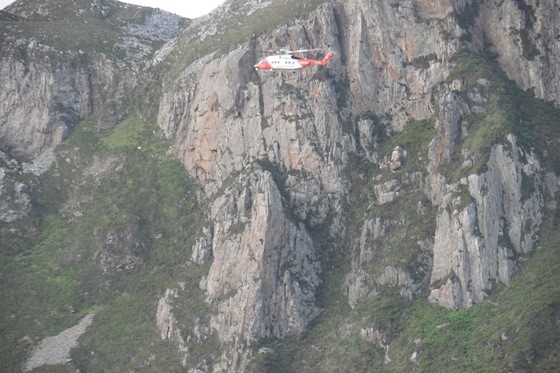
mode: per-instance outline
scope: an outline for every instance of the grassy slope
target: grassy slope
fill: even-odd
[[[22,363],[28,344],[23,337],[28,336],[34,343],[46,336],[55,334],[77,323],[80,318],[91,312],[97,313],[94,322],[84,339],[83,347],[73,353],[77,366],[85,370],[134,369],[154,355],[149,367],[165,369],[179,365],[175,347],[170,343],[158,341],[155,320],[157,301],[167,287],[177,286],[189,271],[185,266],[194,239],[204,221],[202,211],[196,200],[196,187],[186,176],[179,162],[166,153],[169,143],[158,139],[157,127],[131,117],[106,134],[95,132],[87,121],[82,123],[65,143],[58,148],[57,164],[42,178],[37,187],[39,194],[35,218],[37,229],[33,237],[11,237],[12,246],[9,251],[2,251],[0,259],[2,276],[0,318],[2,366],[13,371]],[[137,257],[135,268],[118,270],[114,267],[125,261],[127,256]],[[87,173],[95,162],[109,164],[106,171],[98,175]],[[106,252],[115,259],[104,267],[99,256],[100,251]],[[200,292],[197,282],[186,289],[188,295],[196,296]],[[115,244],[107,243],[110,236],[114,237]]]
[[[554,330],[560,316],[560,290],[556,285],[560,280],[560,248],[557,227],[548,227],[543,234],[542,244],[537,248],[533,256],[516,275],[510,287],[491,294],[490,298],[468,310],[454,312],[446,310],[419,299],[407,312],[403,330],[392,345],[395,364],[387,368],[411,369],[412,365],[408,360],[414,350],[420,352],[420,370],[434,371],[445,371],[470,369],[480,371],[526,370],[547,371],[558,365],[560,346],[560,338]],[[410,342],[417,338],[421,339],[417,346]]]

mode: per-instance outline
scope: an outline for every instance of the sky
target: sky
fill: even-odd
[[[127,0],[125,1],[121,0],[121,1],[133,4],[152,7],[156,7],[182,16],[188,18],[194,18],[199,17],[208,13],[224,2],[225,0],[163,0],[156,1],[150,0]],[[15,0],[0,0],[0,9],[2,9],[14,1]]]

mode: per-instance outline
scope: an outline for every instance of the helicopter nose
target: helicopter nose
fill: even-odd
[[[265,59],[258,62],[258,63],[254,65],[254,68],[257,70],[271,70],[272,68],[270,64]]]

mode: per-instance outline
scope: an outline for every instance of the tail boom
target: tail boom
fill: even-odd
[[[328,64],[328,62],[332,57],[333,59],[334,54],[333,52],[329,52],[323,59],[323,60],[320,61],[320,65],[324,66]]]

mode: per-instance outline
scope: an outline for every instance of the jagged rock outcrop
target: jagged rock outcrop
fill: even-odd
[[[242,345],[260,338],[279,337],[301,333],[319,310],[315,305],[315,292],[319,284],[320,267],[311,238],[303,225],[291,221],[284,211],[287,207],[270,173],[257,169],[246,175],[240,175],[212,205],[211,214],[214,222],[212,246],[213,260],[208,274],[201,284],[207,295],[207,301],[216,312],[211,319],[211,325],[218,333],[222,342]]]
[[[203,236],[197,240],[195,244],[192,248],[192,252],[191,259],[195,264],[203,265],[209,262],[212,258],[212,245],[213,237],[212,230],[206,226],[202,231]]]
[[[177,343],[179,351],[182,355],[182,363],[184,367],[188,358],[188,349],[186,346],[176,319],[173,313],[173,309],[172,300],[178,296],[178,292],[177,289],[166,289],[165,294],[159,299],[156,314],[156,323],[160,333],[161,339],[166,340],[171,340]]]
[[[352,257],[352,269],[346,276],[344,280],[344,286],[347,290],[348,300],[350,307],[354,308],[361,299],[367,298],[375,295],[379,287],[387,285],[398,289],[401,296],[411,300],[416,298],[421,292],[428,280],[432,257],[428,254],[434,242],[417,242],[419,251],[413,262],[413,266],[407,266],[387,265],[375,272],[370,269],[375,267],[374,263],[379,257],[378,252],[382,249],[380,243],[399,222],[395,221],[388,221],[377,217],[374,219],[366,220],[361,230],[360,240],[354,245],[354,251]],[[415,267],[412,271],[410,267]]]
[[[31,199],[28,185],[18,181],[14,176],[21,173],[22,165],[14,159],[10,159],[7,155],[0,151],[0,223],[10,223],[14,222],[20,218],[26,216],[31,210]]]
[[[244,51],[235,51],[221,60],[216,60],[208,64],[202,72],[199,85],[187,96],[191,97],[186,115],[174,116],[179,120],[177,134],[177,150],[188,171],[202,181],[208,193],[215,192],[231,172],[241,170],[258,159],[267,159],[284,170],[309,171],[317,180],[322,188],[328,188],[330,192],[340,192],[342,188],[336,174],[340,172],[341,164],[334,161],[342,156],[339,143],[344,142],[343,135],[337,125],[337,118],[332,99],[332,87],[320,81],[310,81],[308,85],[298,86],[295,78],[269,77],[263,76],[263,82],[251,82],[250,55]],[[333,164],[332,170],[321,167],[324,156]],[[166,102],[160,109],[176,112],[174,105]],[[299,99],[304,96],[310,97],[311,103],[302,103]],[[327,132],[329,136],[320,136],[318,143],[317,136]],[[169,124],[163,124],[163,128],[174,128]],[[160,112],[160,118],[171,117]],[[318,107],[332,109],[326,110],[314,110]]]
[[[169,137],[175,136],[177,153],[190,174],[201,180],[208,194],[216,193],[229,174],[242,170],[260,158],[270,162],[281,171],[291,173],[284,186],[298,217],[311,220],[312,226],[323,223],[331,210],[331,238],[345,231],[341,224],[341,197],[346,183],[344,172],[349,155],[358,151],[365,153],[370,161],[377,161],[375,127],[382,126],[402,130],[409,118],[426,119],[432,114],[431,90],[447,77],[447,60],[458,48],[457,41],[451,43],[443,37],[443,32],[460,37],[461,30],[448,22],[438,21],[440,29],[430,27],[425,23],[417,23],[412,28],[407,20],[417,17],[412,2],[395,8],[387,2],[375,3],[352,2],[347,4],[326,4],[313,13],[307,21],[288,26],[270,38],[258,38],[254,49],[267,49],[259,45],[274,45],[280,48],[294,41],[301,45],[329,45],[339,58],[333,61],[329,74],[337,81],[320,79],[310,70],[302,72],[298,79],[280,75],[255,75],[252,71],[251,54],[243,50],[237,50],[224,57],[211,61],[202,69],[195,86],[184,79],[182,86],[189,87],[186,92],[167,93],[163,98],[158,116],[159,123]],[[379,186],[378,197],[382,203],[389,203],[398,197],[397,185],[384,183]],[[394,172],[401,168],[406,154],[399,146],[389,166]],[[354,120],[358,123],[359,141],[344,127]],[[406,275],[384,277],[383,283],[405,283]],[[442,6],[442,11],[425,17],[442,18],[448,7]],[[419,37],[427,33],[434,37]],[[379,121],[371,118],[390,118]]]
[[[484,173],[471,175],[451,184],[440,168],[454,159],[460,142],[472,134],[466,116],[487,113],[485,90],[491,83],[479,78],[478,88],[465,92],[461,78],[446,82],[453,72],[453,58],[467,39],[471,50],[483,49],[484,34],[497,46],[502,42],[504,29],[514,21],[506,18],[491,31],[488,26],[501,14],[487,2],[410,1],[397,4],[383,1],[324,4],[306,20],[289,24],[238,49],[214,59],[212,52],[186,67],[174,84],[180,89],[169,89],[159,104],[158,124],[175,143],[175,151],[189,174],[200,180],[208,197],[215,198],[209,217],[216,223],[194,247],[192,259],[198,264],[211,263],[210,270],[201,285],[213,310],[211,325],[225,344],[232,344],[239,353],[231,359],[239,370],[248,355],[242,352],[243,345],[261,337],[278,337],[301,332],[317,311],[313,298],[318,281],[315,259],[284,272],[276,270],[284,254],[268,259],[269,242],[276,242],[294,256],[315,251],[306,229],[327,223],[330,239],[348,234],[344,221],[343,203],[348,184],[345,172],[350,156],[362,155],[375,167],[392,172],[395,176],[374,178],[372,191],[378,206],[398,203],[415,191],[426,195],[429,203],[418,202],[417,213],[424,214],[434,206],[438,209],[433,237],[416,242],[417,257],[407,266],[388,265],[373,272],[369,269],[376,247],[366,240],[370,236],[379,241],[390,227],[401,227],[407,219],[391,221],[365,219],[360,239],[355,238],[351,271],[345,278],[350,305],[376,293],[377,286],[395,286],[405,298],[413,299],[431,282],[431,300],[450,308],[468,307],[481,300],[496,281],[508,284],[518,255],[525,255],[533,249],[542,219],[542,176],[537,162],[511,138],[511,149],[495,144]],[[329,46],[337,55],[325,77],[307,69],[298,78],[282,75],[258,75],[250,70],[255,57],[249,50],[279,48],[289,45]],[[428,149],[418,156],[398,144],[381,160],[381,138],[404,130],[411,119],[433,121],[436,133]],[[506,67],[517,49],[511,48],[496,48],[502,68],[524,88],[535,87],[544,93],[538,96],[554,101],[554,89],[545,88],[556,80],[554,69],[539,69],[536,62],[527,63],[523,76],[533,76],[525,83]],[[279,179],[264,171],[247,172],[258,161],[282,175]],[[428,168],[410,173],[402,170],[409,162],[422,164],[425,156]],[[476,160],[475,155],[463,152],[462,169],[468,170]],[[504,2],[502,7],[516,6],[519,14],[528,11],[519,4]],[[298,237],[292,245],[280,240],[279,236]],[[296,215],[292,223],[283,211],[286,207]],[[239,192],[226,181],[240,171],[234,182]],[[301,283],[314,284],[302,292]],[[277,237],[268,241],[267,231]],[[414,272],[413,265],[423,268]]]
[[[467,182],[468,194],[441,207],[438,215],[433,254],[432,285],[444,279],[445,283],[431,291],[430,299],[453,309],[468,307],[483,299],[487,291],[497,282],[508,285],[518,257],[526,255],[533,249],[537,239],[537,233],[543,219],[542,170],[538,161],[532,153],[525,153],[518,145],[515,136],[508,135],[508,146],[500,144],[494,146],[487,164],[488,170],[480,175],[474,174],[469,176]],[[466,198],[472,198],[466,207],[457,209],[454,205]]]
[[[278,338],[300,334],[319,312],[315,302],[321,269],[312,240],[303,224],[292,221],[289,211],[290,207],[283,198],[270,172],[255,166],[251,171],[240,173],[212,203],[209,214],[214,224],[212,228],[205,227],[193,247],[192,261],[202,266],[212,259],[208,273],[200,282],[200,288],[206,296],[205,300],[212,312],[186,326],[178,322],[174,313],[173,299],[187,295],[179,289],[167,289],[165,295],[159,300],[156,318],[162,339],[171,339],[177,344],[184,365],[219,371],[228,370],[245,370],[252,354],[248,347],[259,338]],[[221,344],[229,347],[219,356],[213,355],[212,361],[191,361],[189,357],[194,345],[208,339],[212,333],[216,333]]]

